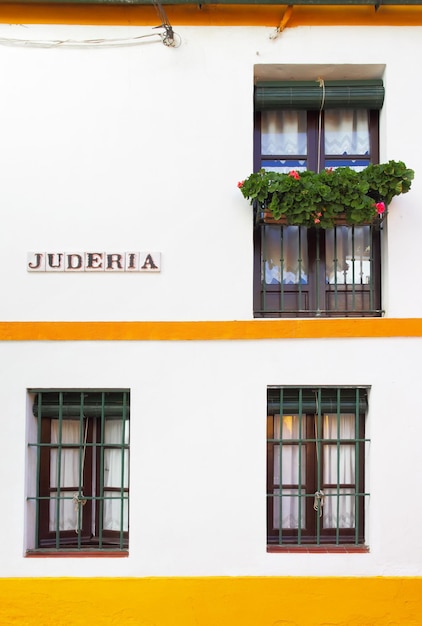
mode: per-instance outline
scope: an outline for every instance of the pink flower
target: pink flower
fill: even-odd
[[[316,224],[320,223],[320,219],[316,218],[314,220],[315,225]]]
[[[320,213],[319,211],[316,215],[317,217],[321,217],[322,215],[321,211]]]
[[[290,171],[288,175],[292,177],[297,180],[301,177],[300,176],[298,172],[294,170],[293,170],[291,171]]]
[[[244,184],[244,181],[239,181],[237,185],[239,187],[237,188],[242,188]]]
[[[384,202],[379,202],[375,204],[376,209],[378,214],[382,214],[384,213],[386,209],[385,204]]]

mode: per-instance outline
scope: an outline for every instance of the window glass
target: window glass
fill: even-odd
[[[324,112],[325,127],[324,130],[325,153],[329,155],[369,155],[370,150],[369,135],[369,119],[367,110],[341,109],[332,109]]]
[[[265,281],[268,285],[281,283],[281,272],[283,276],[283,284],[289,285],[298,284],[307,284],[308,280],[307,271],[307,265],[308,261],[306,229],[300,228],[295,226],[291,226],[281,229],[276,226],[267,226],[265,230],[266,232],[264,253]]]
[[[264,111],[262,114],[262,129],[261,133],[262,151],[262,155],[282,155],[286,156],[293,155],[307,155],[306,111]]]

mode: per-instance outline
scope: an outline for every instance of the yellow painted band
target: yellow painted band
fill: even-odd
[[[120,5],[46,4],[34,2],[29,4],[10,3],[0,4],[0,23],[17,24],[142,25],[157,26],[159,18],[154,7],[147,5]],[[295,6],[288,19],[287,28],[308,25],[422,26],[422,6],[385,6],[381,5],[377,12],[373,6],[365,5],[349,6]],[[289,5],[204,5],[199,2],[191,5],[165,5],[165,10],[172,25],[231,26],[256,25],[276,28],[282,20]]]
[[[318,626],[325,624],[332,626],[350,624],[358,626],[389,626],[396,623],[405,626],[420,624],[422,612],[422,578],[370,578],[222,577],[202,578],[50,578],[2,579],[0,583],[0,624],[12,624],[54,626],[118,625],[159,626]]]
[[[143,322],[0,322],[0,341],[180,341],[237,340],[354,338],[377,337],[422,337],[422,318],[364,318],[362,319],[305,319],[230,321],[197,321],[185,322],[181,321]]]

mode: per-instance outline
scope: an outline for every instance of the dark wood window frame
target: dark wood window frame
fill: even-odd
[[[38,443],[30,443],[37,451],[37,496],[28,498],[35,502],[37,510],[37,525],[35,543],[35,549],[52,549],[67,550],[72,549],[127,550],[129,531],[123,529],[123,503],[129,504],[129,488],[122,483],[120,487],[104,485],[104,462],[106,451],[114,449],[120,451],[122,469],[125,464],[123,457],[127,452],[126,468],[121,470],[122,476],[128,472],[128,459],[129,443],[108,443],[105,439],[105,423],[107,419],[119,419],[125,424],[129,424],[130,393],[126,391],[66,391],[55,392],[38,390],[35,400],[33,411],[38,423]],[[82,484],[78,484],[60,487],[60,496],[72,501],[76,495],[83,503],[78,505],[83,514],[75,519],[83,521],[78,530],[62,530],[50,528],[50,507],[55,505],[57,488],[52,485],[52,453],[58,456],[61,450],[72,450],[79,452],[80,466],[82,473]],[[52,421],[62,425],[68,419],[79,422],[80,442],[60,445],[52,442]],[[104,513],[105,491],[115,494],[121,506],[120,531],[104,529],[102,525]],[[86,410],[87,415],[68,415],[68,403],[75,404],[78,395],[90,398],[93,403]],[[47,398],[46,405],[47,409],[38,406],[38,397],[43,396],[40,405],[48,395],[58,399],[60,415],[54,414],[56,407],[50,409]],[[118,399],[119,406],[110,408],[114,416],[107,415],[109,396],[113,396],[113,402]]]
[[[324,439],[322,435],[322,411],[310,413],[309,406],[302,411],[302,435],[296,439],[282,439],[281,420],[279,439],[275,439],[274,423],[277,413],[268,406],[267,428],[267,546],[334,545],[363,545],[365,541],[365,500],[368,495],[365,491],[365,427],[366,412],[360,407],[355,425],[355,438]],[[315,509],[315,493],[331,490],[348,490],[357,494],[349,497],[353,499],[357,513],[355,526],[350,528],[331,527],[324,528],[320,511]],[[355,462],[354,483],[324,482],[324,446],[336,446],[338,456],[342,446],[354,446]],[[282,446],[301,448],[304,464],[304,468],[300,488],[298,483],[285,483],[280,470],[280,482],[276,482],[274,475],[275,448]],[[278,506],[284,490],[297,491],[302,494],[301,500],[304,508],[299,517],[304,517],[304,523],[298,522],[298,528],[280,528],[274,526],[274,507]],[[287,407],[285,411],[280,406],[283,416],[292,413]],[[337,502],[339,495],[331,496]]]
[[[381,305],[381,231],[379,227],[365,226],[369,231],[371,249],[372,281],[371,285],[358,285],[338,284],[334,286],[326,282],[325,250],[326,246],[326,230],[314,228],[300,228],[302,238],[306,238],[308,253],[307,264],[309,272],[308,284],[302,285],[265,284],[263,274],[263,256],[268,228],[283,230],[288,227],[281,225],[268,225],[259,220],[255,220],[254,236],[254,250],[253,305],[255,317],[347,317],[381,316],[383,313]],[[322,117],[321,133],[319,130],[319,111],[310,111],[306,112],[307,126],[307,155],[263,155],[261,149],[261,112],[255,113],[254,136],[254,170],[258,172],[264,160],[299,160],[306,161],[307,169],[317,171],[319,154],[323,164],[326,156],[331,162],[358,159],[362,159],[362,155],[324,155],[324,126]],[[369,160],[374,163],[379,162],[379,112],[375,110],[368,111],[370,148]],[[354,227],[335,227],[339,233],[341,229]],[[321,143],[318,147],[318,136]]]

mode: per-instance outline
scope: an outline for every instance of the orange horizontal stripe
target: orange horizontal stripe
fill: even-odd
[[[403,319],[399,318],[366,318],[364,319],[318,319],[223,321],[206,321],[184,322],[180,321],[146,322],[0,322],[0,341],[190,341],[292,339],[308,339],[384,337],[422,337],[422,318]]]
[[[147,5],[112,5],[50,4],[34,3],[28,4],[0,3],[0,23],[15,24],[66,24],[89,25],[145,25],[156,26],[162,22],[154,7]],[[367,5],[348,6],[323,6],[306,5],[294,6],[285,28],[307,25],[417,26],[422,25],[422,6],[381,6],[376,12],[374,6]],[[278,27],[289,5],[205,5],[199,3],[188,5],[163,5],[172,27],[183,25],[226,26],[234,25],[239,26],[255,25],[259,26]]]

